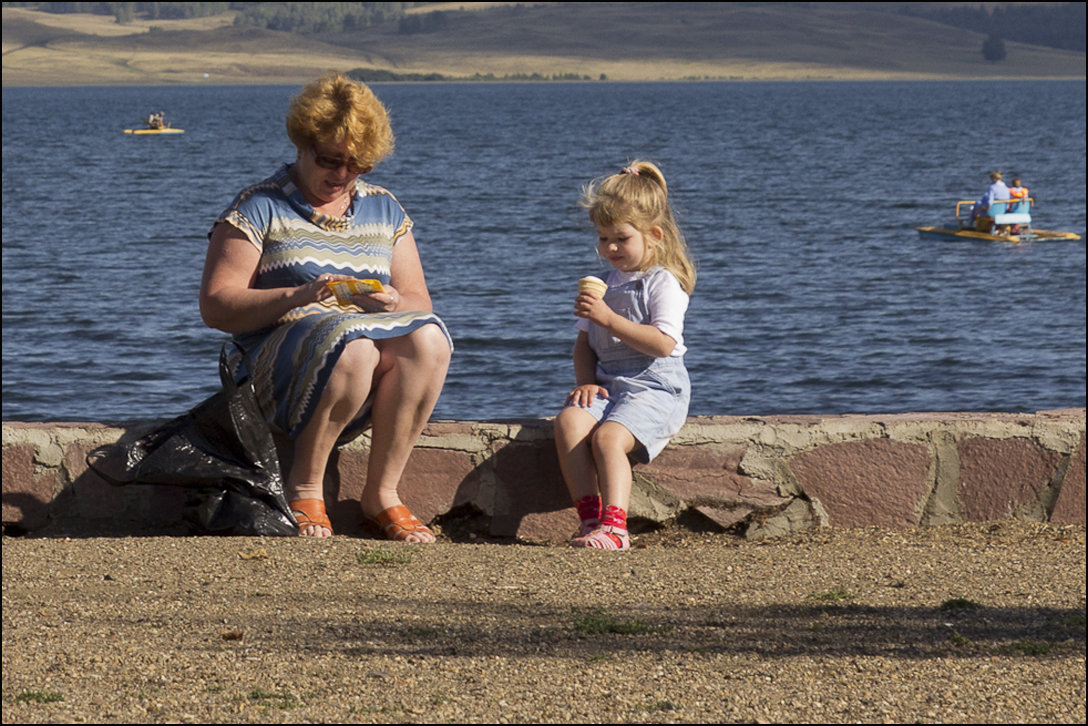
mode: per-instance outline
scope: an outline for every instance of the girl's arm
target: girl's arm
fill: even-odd
[[[644,354],[657,358],[667,357],[671,354],[677,341],[651,324],[639,324],[625,318],[614,311],[600,298],[583,293],[576,300],[576,316],[586,319],[604,328],[627,345]]]
[[[598,385],[595,379],[597,359],[596,355],[588,343],[588,334],[584,332],[579,332],[574,348],[573,357],[576,382],[576,387],[568,397],[568,402],[583,407],[588,407],[598,395],[608,399],[608,393],[606,389]]]

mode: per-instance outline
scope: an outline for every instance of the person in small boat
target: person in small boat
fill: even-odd
[[[1012,178],[1009,188],[1010,199],[1017,200],[1027,199],[1029,195],[1029,191],[1026,187],[1022,186],[1021,178],[1017,176]]]
[[[990,175],[990,185],[980,199],[975,204],[972,213],[972,223],[976,230],[985,232],[990,230],[992,218],[986,214],[992,204],[997,201],[1007,201],[1010,197],[1009,190],[1003,179],[1002,171],[992,171]]]
[[[149,128],[154,129],[161,129],[165,127],[164,112],[160,110],[160,112],[150,114],[146,122]]]
[[[328,537],[334,533],[326,512],[323,481],[334,448],[370,428],[371,444],[359,503],[363,520],[387,539],[419,543],[433,542],[436,534],[407,509],[397,492],[410,455],[439,397],[450,361],[452,343],[444,322],[434,313],[410,218],[392,193],[361,178],[394,150],[394,138],[385,107],[367,86],[338,73],[330,73],[304,87],[290,104],[285,127],[297,156],[266,179],[241,191],[211,227],[199,305],[205,324],[232,335],[251,358],[256,392],[273,432],[291,441],[292,456],[286,468],[285,493],[303,536]],[[381,281],[381,290],[352,295],[350,304],[339,305],[327,283],[354,277]]]
[[[1014,176],[1009,187],[1010,200],[1019,201],[1027,200],[1029,196],[1029,191],[1026,187],[1022,186],[1022,182],[1020,176]],[[1009,232],[1014,234],[1019,233],[1020,227],[1017,223],[1010,226]]]

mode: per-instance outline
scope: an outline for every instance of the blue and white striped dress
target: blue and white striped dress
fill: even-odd
[[[344,218],[317,213],[294,184],[285,164],[271,177],[242,191],[217,220],[238,228],[261,253],[254,287],[264,289],[299,286],[327,273],[377,279],[388,284],[394,246],[414,225],[394,196],[385,189],[357,180],[353,200]],[[274,429],[294,439],[306,428],[336,363],[348,342],[359,338],[382,339],[405,335],[427,324],[436,324],[451,339],[443,321],[432,313],[420,311],[369,313],[355,307],[340,307],[332,297],[324,301],[293,309],[272,327],[234,337],[249,354],[254,368],[254,384],[260,404]],[[369,422],[369,408],[349,426],[344,438],[359,433]]]

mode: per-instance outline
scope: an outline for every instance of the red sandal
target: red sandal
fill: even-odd
[[[404,542],[413,535],[431,536],[433,542],[434,532],[419,520],[404,505],[397,505],[384,510],[375,517],[364,515],[369,525],[379,531],[386,539]]]
[[[328,528],[331,537],[333,531],[330,520],[326,514],[324,499],[308,498],[295,500],[288,503],[290,510],[297,520],[301,536],[303,530],[308,526]]]

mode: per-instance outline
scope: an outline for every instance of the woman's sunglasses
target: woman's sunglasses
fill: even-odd
[[[338,157],[328,155],[320,154],[312,144],[310,150],[314,158],[315,163],[320,167],[331,170],[338,170],[345,167],[349,173],[357,175],[367,173],[371,167],[365,166],[361,166],[350,160],[345,160]]]

